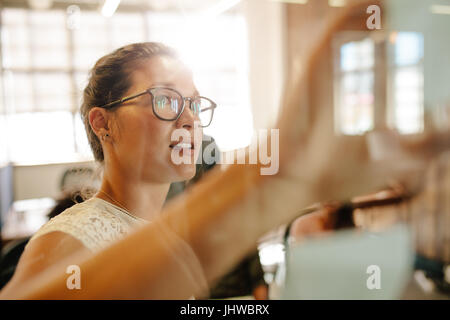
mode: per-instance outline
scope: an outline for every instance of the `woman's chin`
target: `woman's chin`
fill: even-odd
[[[179,166],[176,168],[176,172],[178,177],[177,180],[179,181],[183,181],[192,179],[195,176],[196,172],[196,168],[195,164],[191,165],[183,165]]]

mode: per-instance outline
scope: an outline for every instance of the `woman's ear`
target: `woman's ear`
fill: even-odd
[[[89,122],[92,129],[99,139],[103,136],[108,133],[109,130],[108,125],[108,118],[109,116],[106,109],[97,107],[93,107],[89,112]]]

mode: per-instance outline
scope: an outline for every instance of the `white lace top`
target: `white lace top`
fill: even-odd
[[[30,240],[30,242],[39,237],[50,232],[57,231],[63,232],[68,234],[80,241],[91,251],[96,251],[102,249],[123,237],[138,227],[148,223],[146,220],[132,216],[119,207],[99,198],[94,197],[86,201],[75,205],[53,218],[39,229]]]
[[[126,211],[104,200],[94,197],[86,201],[75,205],[53,218],[39,229],[30,240],[29,243],[41,236],[54,231],[58,231],[66,233],[72,236],[82,242],[84,246],[94,252],[104,248],[119,240],[136,229],[149,223],[149,221],[129,215]],[[192,288],[198,288],[195,292],[209,292],[208,284],[203,272],[201,265],[191,247],[182,239],[174,233],[169,233],[164,229],[159,229],[159,234],[162,241],[166,244],[165,248],[169,250],[168,252],[172,253],[173,265],[177,267],[180,274],[184,274],[186,281],[191,282]],[[192,295],[189,299],[195,299]]]

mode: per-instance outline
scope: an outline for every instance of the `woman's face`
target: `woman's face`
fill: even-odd
[[[195,174],[195,163],[200,151],[202,136],[202,129],[198,124],[198,117],[194,116],[187,101],[183,112],[177,121],[164,121],[157,118],[152,109],[152,103],[150,95],[146,94],[128,101],[111,113],[111,155],[119,165],[118,169],[131,175],[136,179],[148,182],[167,183],[191,179]],[[185,97],[190,97],[199,95],[194,85],[191,72],[179,60],[166,56],[156,56],[141,62],[131,74],[131,86],[125,96],[131,95],[142,92],[151,87],[158,86],[163,86],[175,89]],[[182,138],[187,145],[192,145],[194,149],[174,147]],[[177,164],[175,158],[184,159],[184,163]],[[181,131],[185,134],[183,138],[176,134]]]

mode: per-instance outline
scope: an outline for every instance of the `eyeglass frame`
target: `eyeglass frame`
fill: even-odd
[[[106,104],[99,107],[109,110],[113,108],[117,105],[121,104],[130,100],[136,98],[145,94],[149,94],[152,98],[152,109],[155,116],[161,120],[166,121],[174,121],[178,120],[184,111],[186,103],[185,102],[187,99],[190,103],[192,106],[192,101],[196,98],[202,98],[207,100],[213,105],[205,110],[212,110],[210,121],[207,125],[201,125],[202,128],[207,127],[211,124],[214,113],[214,109],[218,106],[215,102],[208,98],[203,96],[185,97],[177,90],[169,87],[159,86],[149,88],[142,92],[129,96],[123,98]],[[175,118],[171,119],[166,119],[159,116],[155,109],[155,97],[151,91],[155,89],[165,89],[173,91],[179,95],[183,101],[182,106],[180,111]]]

